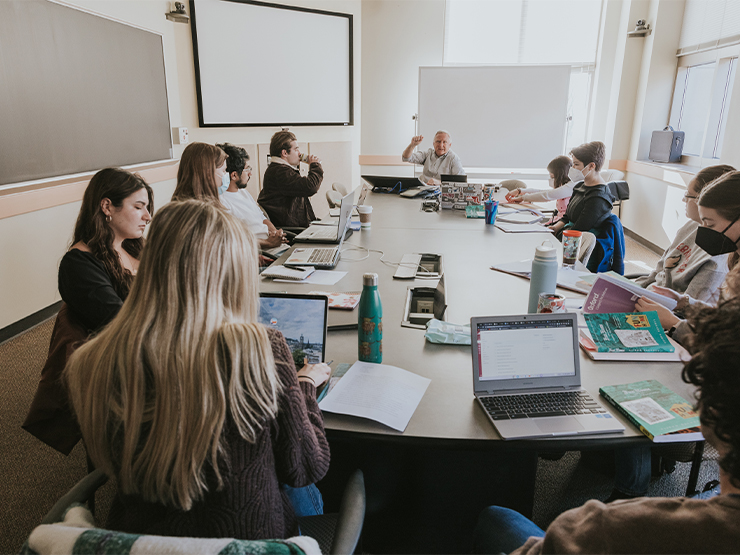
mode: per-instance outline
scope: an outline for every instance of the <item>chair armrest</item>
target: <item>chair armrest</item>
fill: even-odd
[[[331,553],[347,555],[354,553],[362,531],[366,506],[366,499],[363,473],[358,468],[350,477],[343,494],[331,549]]]
[[[72,503],[85,503],[92,497],[98,488],[105,484],[108,480],[108,476],[101,470],[97,469],[86,476],[81,480],[68,492],[63,497],[59,499],[42,520],[40,524],[51,524],[62,520],[67,509]]]

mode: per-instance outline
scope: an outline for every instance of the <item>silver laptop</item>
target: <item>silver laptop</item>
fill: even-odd
[[[369,188],[367,185],[363,184],[358,200],[353,209],[351,213],[351,217],[360,217],[356,207],[364,204]],[[338,217],[342,209],[338,207],[336,208],[329,208],[329,215],[332,217]]]
[[[625,427],[581,387],[578,342],[577,315],[572,313],[558,314],[536,314],[471,318],[471,337],[474,392],[476,399],[503,439],[512,439],[623,432]]]
[[[340,215],[336,226],[332,225],[314,225],[310,226],[295,237],[294,242],[338,243],[343,239],[348,228],[348,224],[350,220],[353,207],[353,201],[354,193],[350,192],[342,198],[340,206]]]
[[[293,266],[310,266],[319,269],[333,269],[337,264],[340,258],[341,250],[345,237],[345,233],[341,232],[339,243],[336,247],[328,247],[324,248],[316,247],[295,247],[283,264]],[[349,217],[345,222],[345,232],[349,226]]]

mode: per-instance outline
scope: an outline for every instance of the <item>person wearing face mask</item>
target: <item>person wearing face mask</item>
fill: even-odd
[[[546,190],[528,189],[517,189],[506,195],[506,201],[511,203],[532,202],[541,202],[556,201],[557,212],[553,217],[553,222],[557,221],[564,216],[575,184],[569,177],[569,172],[572,166],[572,160],[566,156],[558,156],[549,163],[547,167],[549,174],[549,184],[551,189]]]
[[[184,150],[181,157],[177,175],[177,184],[172,197],[172,201],[192,199],[199,199],[218,203],[219,187],[223,186],[225,180],[228,186],[229,177],[226,168],[227,153],[217,147],[206,143],[192,142]]]
[[[433,143],[433,147],[424,152],[413,152],[415,147],[423,141],[423,135],[414,136],[402,154],[403,161],[423,165],[422,175],[418,179],[423,183],[429,185],[441,185],[441,175],[465,175],[465,171],[457,154],[450,150],[452,144],[450,135],[447,131],[441,130],[436,132]]]
[[[584,144],[572,149],[571,154],[573,165],[569,173],[569,177],[575,184],[565,214],[551,225],[552,232],[560,239],[563,229],[573,229],[579,231],[591,231],[600,227],[611,215],[614,198],[599,173],[605,160],[605,145],[601,142],[596,141]]]
[[[225,175],[229,176],[229,183],[227,188],[220,197],[221,203],[230,213],[246,223],[251,232],[255,235],[261,249],[276,247],[287,241],[284,232],[273,225],[271,221],[267,218],[251,195],[246,189],[250,178],[252,169],[248,164],[249,156],[245,149],[228,143],[216,145],[228,155]]]
[[[719,288],[728,271],[727,255],[712,256],[696,245],[697,230],[701,223],[697,201],[700,193],[704,187],[727,172],[735,171],[734,167],[727,165],[718,165],[705,168],[698,172],[689,184],[683,199],[686,206],[686,216],[691,219],[679,229],[674,240],[658,262],[655,269],[648,275],[637,279],[636,283],[645,288],[661,287],[671,289],[678,293],[685,294],[694,299],[706,302],[717,302],[719,294]]]
[[[323,178],[324,172],[318,157],[313,155],[303,156],[299,149],[296,137],[292,132],[281,130],[272,136],[270,144],[270,163],[264,174],[263,187],[258,198],[258,202],[275,226],[305,228],[316,218],[309,199],[319,191]],[[302,160],[309,164],[308,176],[300,176],[299,165]]]
[[[732,171],[725,174],[704,188],[698,197],[698,212],[702,225],[697,229],[695,243],[711,256],[729,255],[727,262],[729,272],[720,290],[720,301],[733,297],[740,293],[733,285],[740,282],[740,210],[740,171]],[[680,316],[688,306],[703,302],[687,295],[682,295],[670,289],[656,287],[656,292],[675,299],[678,303],[674,312],[641,296],[634,307],[638,311],[656,311],[664,328],[672,338],[681,344],[690,348],[690,342],[693,332],[688,324]]]

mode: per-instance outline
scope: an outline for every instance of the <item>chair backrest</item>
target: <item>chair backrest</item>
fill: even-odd
[[[622,171],[614,169],[605,169],[600,172],[601,178],[606,182],[613,181],[617,181],[624,180],[625,175]]]
[[[582,232],[581,243],[579,249],[578,259],[582,264],[587,265],[590,257],[593,251],[596,244],[596,237],[593,233],[587,232]]]
[[[340,206],[342,198],[341,192],[334,190],[326,190],[326,198],[330,208],[334,208]]]
[[[499,183],[499,186],[506,189],[510,191],[521,188],[525,188],[528,186],[524,182],[520,180],[511,179],[509,180],[504,180]]]
[[[348,191],[347,187],[341,183],[335,181],[332,185],[332,189],[339,192],[341,195],[343,197],[347,195]]]
[[[610,181],[606,183],[606,184],[612,194],[617,201],[629,200],[629,187],[627,181]]]

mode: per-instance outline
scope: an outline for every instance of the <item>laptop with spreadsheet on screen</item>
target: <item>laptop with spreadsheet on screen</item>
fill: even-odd
[[[578,340],[577,315],[572,313],[557,314],[532,314],[517,316],[471,317],[471,335],[474,393],[478,402],[503,439],[513,439],[621,432],[625,429],[605,408],[581,388]]]

